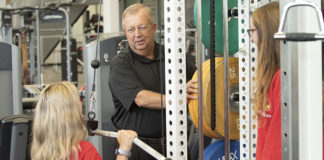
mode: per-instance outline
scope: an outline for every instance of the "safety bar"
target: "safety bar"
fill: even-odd
[[[165,157],[158,152],[142,141],[138,138],[136,138],[133,140],[133,144],[134,143],[139,147],[148,153],[155,158],[159,160],[172,160],[170,159]],[[114,138],[117,138],[118,134],[117,132],[106,131],[102,130],[96,130],[91,132],[93,133],[91,134],[102,136]]]
[[[324,29],[323,16],[320,10],[314,3],[310,3],[302,0],[296,0],[298,1],[288,3],[284,8],[283,13],[281,18],[279,27],[278,31],[274,36],[275,39],[289,41],[309,41],[324,40]],[[284,33],[283,28],[286,21],[287,15],[288,10],[293,7],[297,7],[295,6],[302,6],[311,7],[316,10],[319,25],[320,29],[320,32],[318,33]]]

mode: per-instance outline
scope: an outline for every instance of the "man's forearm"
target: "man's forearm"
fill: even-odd
[[[135,99],[135,102],[138,106],[147,108],[156,109],[160,109],[161,107],[161,94],[159,93],[147,90],[141,90],[137,95]],[[165,96],[163,93],[162,98],[162,107],[165,108]]]

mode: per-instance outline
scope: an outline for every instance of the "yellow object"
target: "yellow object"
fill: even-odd
[[[210,115],[211,110],[210,103],[210,91],[211,87],[210,78],[210,60],[205,61],[202,66],[202,70],[203,102],[203,121],[204,135],[213,138],[224,139],[224,77],[223,58],[218,56],[215,60],[215,77],[216,81],[215,84],[216,90],[215,88],[216,106],[216,125],[215,130],[212,130],[210,124],[211,124]],[[228,73],[229,83],[229,92],[234,86],[238,87],[239,82],[238,58],[232,57],[228,59],[229,65]],[[230,137],[231,140],[235,140],[239,139],[239,112],[233,112],[233,110],[229,109]],[[188,104],[191,117],[193,122],[196,127],[198,127],[198,100],[190,100]],[[198,75],[197,70],[191,79],[198,79]],[[229,106],[230,109],[233,106]],[[228,96],[230,99],[231,95]]]

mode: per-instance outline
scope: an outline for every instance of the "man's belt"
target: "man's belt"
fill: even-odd
[[[166,138],[153,138],[139,137],[139,139],[148,144],[164,144],[165,146],[166,142]]]

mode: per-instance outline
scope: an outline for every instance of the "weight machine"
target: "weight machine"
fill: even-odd
[[[318,43],[307,43],[307,47],[303,44],[294,44],[290,42],[282,42],[281,47],[286,55],[282,54],[282,65],[283,71],[282,75],[289,75],[282,79],[283,89],[288,89],[282,91],[283,97],[283,107],[287,106],[287,112],[282,114],[284,118],[289,118],[287,127],[289,130],[287,137],[292,137],[282,144],[288,144],[287,148],[283,147],[283,154],[293,159],[321,159],[321,150],[309,150],[315,146],[321,149],[322,141],[321,141],[322,131],[318,128],[322,128],[320,124],[321,114],[320,106],[321,102],[321,90],[319,76],[320,69],[319,47]],[[244,0],[238,5],[239,15],[239,40],[240,52],[239,56],[240,76],[240,111],[241,159],[254,159],[256,146],[256,132],[257,126],[256,121],[256,117],[251,108],[251,84],[255,75],[254,70],[256,63],[256,47],[248,38],[246,31],[250,24],[250,11],[259,6],[264,1],[252,3]],[[185,133],[187,132],[186,123],[186,99],[184,94],[178,94],[172,96],[166,92],[167,116],[166,120],[167,128],[167,155],[172,159],[187,159],[187,138]],[[171,60],[180,59],[185,62],[185,55],[180,53],[185,50],[185,29],[183,19],[184,15],[184,0],[172,1],[167,0],[164,4],[165,16],[165,46],[167,55],[166,58]],[[185,66],[177,61],[173,61],[166,65],[166,83],[167,81],[166,90],[172,93],[177,93],[181,90],[185,93],[186,91],[185,84],[177,84],[171,82],[185,81],[183,74],[179,74],[179,69],[185,74]],[[116,49],[111,53],[105,51],[102,45],[99,62],[105,71],[113,55],[110,54],[118,54]],[[91,133],[104,136],[116,137],[115,133],[109,133],[98,130]],[[298,107],[298,110],[291,110],[295,103],[298,106],[316,106],[312,108]],[[115,36],[114,43],[115,47],[124,38]],[[288,21],[288,30],[293,30],[293,26],[300,26]],[[198,54],[198,64],[201,72],[201,54]],[[309,29],[309,23],[302,23],[306,26],[297,29]],[[313,14],[306,9],[306,18]],[[299,68],[297,76],[292,68]],[[292,83],[285,84],[284,80],[292,80]],[[202,52],[202,45],[198,47],[198,53]],[[300,52],[297,56],[291,54],[292,52]],[[106,79],[101,79],[101,83],[107,83]],[[104,105],[101,102],[96,104],[98,107]],[[289,135],[297,132],[297,137]],[[201,32],[201,26],[198,25],[198,32]],[[165,159],[165,157],[155,156],[159,159]],[[301,153],[297,156],[291,153]],[[224,22],[225,29],[227,27],[226,21]],[[109,93],[100,94],[102,97]],[[311,52],[311,55],[302,52]],[[228,32],[224,29],[224,35]],[[197,39],[201,39],[199,33]],[[224,36],[225,42],[226,47],[226,36]],[[309,67],[311,63],[314,67]],[[200,96],[200,106],[202,101]],[[95,111],[100,114],[100,110]],[[98,116],[98,121],[102,118]],[[202,153],[199,158],[203,158]],[[227,94],[228,90],[223,91]],[[295,119],[298,123],[297,128]],[[201,89],[199,94],[202,95]],[[133,141],[138,144],[137,140]],[[202,7],[198,4],[198,8]],[[299,87],[291,87],[296,85]],[[311,99],[315,96],[315,100]],[[285,113],[289,115],[285,117]],[[226,159],[230,158],[226,155]],[[228,7],[225,4],[224,8]],[[299,123],[305,120],[304,123]],[[301,49],[297,51],[296,48]],[[299,67],[301,65],[306,67]],[[301,112],[306,114],[300,114]]]

